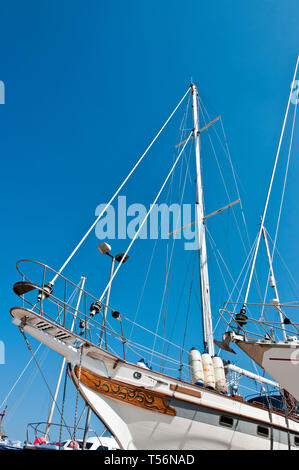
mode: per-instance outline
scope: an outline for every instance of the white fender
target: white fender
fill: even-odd
[[[204,384],[204,377],[202,363],[201,355],[199,351],[194,348],[192,348],[189,352],[188,356],[188,360],[190,369],[191,382],[195,384],[202,385]]]
[[[214,356],[212,360],[214,369],[215,381],[215,386],[216,390],[222,393],[227,393],[226,381],[225,376],[224,368],[222,359],[218,356]]]
[[[210,355],[206,353],[205,353],[201,355],[203,368],[204,378],[204,383],[205,387],[212,389],[215,389],[215,377],[213,363],[212,359]]]

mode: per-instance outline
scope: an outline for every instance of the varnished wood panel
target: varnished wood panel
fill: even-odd
[[[148,410],[154,411],[172,416],[176,415],[175,409],[169,406],[166,401],[164,396],[162,394],[138,387],[112,379],[103,377],[98,375],[83,368],[81,368],[80,377],[80,382],[93,390],[110,397]],[[75,374],[78,379],[79,376],[79,366],[75,366]]]

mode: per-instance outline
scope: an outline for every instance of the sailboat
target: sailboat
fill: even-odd
[[[66,359],[70,376],[74,385],[88,406],[106,426],[123,450],[149,449],[153,450],[164,449],[190,450],[199,449],[297,449],[299,445],[299,421],[296,415],[287,415],[280,409],[253,400],[247,401],[227,389],[225,373],[230,369],[265,384],[279,388],[279,383],[229,364],[224,365],[220,357],[215,356],[206,241],[206,232],[202,178],[200,135],[214,120],[203,128],[199,126],[197,86],[193,83],[150,145],[63,265],[58,271],[40,262],[22,260],[16,264],[21,278],[13,287],[14,291],[22,300],[22,305],[10,310],[14,322],[29,344],[28,335],[32,336],[60,354]],[[187,95],[191,92],[193,111],[193,126],[187,139],[180,143],[181,150],[159,192],[154,202],[158,199],[186,146],[190,140],[194,141],[196,173],[196,226],[198,243],[203,339],[205,350],[202,355],[196,348],[189,351],[190,380],[184,380],[154,369],[142,361],[135,363],[128,361],[126,355],[127,348],[130,344],[149,355],[153,352],[145,346],[124,336],[124,324],[131,320],[109,305],[109,294],[112,281],[124,262],[142,227],[142,223],[125,253],[119,254],[117,270],[111,272],[110,280],[100,299],[64,276],[63,271],[108,207],[114,200]],[[67,302],[67,292],[75,288],[82,299],[75,308]],[[109,255],[109,245],[104,243],[98,248]],[[173,364],[172,359],[164,355],[163,361]],[[151,333],[139,325],[145,335]],[[149,216],[149,211],[143,221]]]
[[[234,343],[288,392],[291,406],[296,408],[294,399],[299,401],[299,324],[290,317],[297,313],[298,302],[281,302],[274,274],[273,264],[274,248],[271,256],[265,221],[282,142],[288,117],[299,64],[299,56],[298,56],[283,124],[267,196],[254,253],[247,289],[240,313],[234,315],[230,310],[230,306],[226,305],[223,310],[223,314],[228,313],[230,330],[223,334],[223,341],[219,343],[220,347],[230,348],[230,343]],[[250,303],[248,301],[250,286],[261,239],[264,240],[269,267],[269,283],[274,295],[268,304]],[[289,158],[292,146],[297,106],[297,101],[294,102],[295,107],[289,151]],[[247,309],[253,306],[263,313],[255,316],[247,314]],[[265,310],[276,312],[276,319],[267,319],[264,314]]]

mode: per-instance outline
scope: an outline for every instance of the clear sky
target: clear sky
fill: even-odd
[[[150,0],[136,0],[105,2],[101,0],[51,0],[0,1],[0,78],[5,84],[5,105],[0,105],[1,209],[1,302],[2,325],[0,336],[6,347],[6,365],[0,365],[0,402],[5,396],[30,357],[21,336],[11,322],[9,308],[19,303],[12,291],[12,285],[18,279],[14,264],[18,259],[27,258],[42,261],[55,268],[60,266],[93,219],[97,205],[107,201],[189,86],[191,77],[199,86],[201,97],[213,117],[221,114],[238,176],[251,239],[255,236],[265,197],[299,47],[299,8],[297,0],[215,0],[211,2],[200,0]],[[46,419],[49,399],[44,385],[38,375],[27,390],[33,367],[17,387],[8,403],[7,431],[11,438],[24,439],[25,423]],[[297,131],[279,239],[279,248],[296,280],[299,274],[298,251],[299,228],[298,219],[298,135]],[[171,130],[169,140],[162,138],[162,150],[153,151],[153,163],[145,167],[122,194],[127,194],[131,202],[150,203],[170,168],[176,136],[175,130]],[[147,245],[143,240],[132,252],[131,258],[113,287],[112,304],[124,308],[128,316],[134,317],[148,263]],[[109,267],[96,251],[97,237],[93,234],[73,261],[66,273],[76,281],[85,273],[93,293],[104,287]],[[146,293],[144,312],[149,317],[158,308],[162,289]],[[54,384],[59,362],[52,352],[44,362],[50,382]],[[218,187],[211,169],[207,186],[207,209],[214,210],[213,199]],[[195,302],[192,313],[198,324],[198,331],[187,340],[187,348],[196,345],[200,348],[201,322]],[[114,251],[124,251],[128,241],[113,240]],[[231,245],[230,257],[237,273],[241,266]],[[284,297],[288,299],[288,283],[281,277],[280,284]],[[273,197],[273,207],[277,209],[280,194],[278,190]],[[75,406],[74,395],[68,402],[70,417]],[[225,300],[220,289],[219,304],[213,307],[215,312]],[[162,270],[156,267],[152,273],[157,279]],[[185,266],[185,261],[180,260],[179,269]],[[269,222],[272,233],[276,225]],[[157,304],[153,299],[157,292]]]

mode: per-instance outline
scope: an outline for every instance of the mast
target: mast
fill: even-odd
[[[274,179],[275,175],[281,147],[286,125],[287,120],[295,82],[296,77],[299,63],[299,56],[298,56],[295,68],[293,79],[291,84],[291,88],[288,101],[281,132],[274,164],[265,204],[261,223],[256,245],[250,273],[247,288],[245,295],[243,306],[239,314],[236,315],[237,318],[242,316],[246,314],[246,306],[248,298],[252,280],[253,275],[255,268],[256,260],[264,225],[271,193]],[[240,321],[244,321],[243,317]]]
[[[215,354],[214,345],[212,323],[210,295],[209,281],[207,259],[206,240],[204,218],[204,207],[200,156],[200,138],[198,118],[197,95],[197,87],[193,84],[191,84],[193,103],[194,136],[195,142],[196,179],[196,222],[198,242],[199,256],[200,281],[201,289],[201,304],[203,324],[203,334],[205,350],[212,356]]]
[[[270,286],[274,289],[275,295],[275,306],[279,314],[280,321],[284,340],[286,341],[287,339],[286,331],[285,330],[284,319],[280,305],[280,301],[277,287],[275,278],[274,273],[270,251],[265,226],[263,226],[262,229],[262,233],[264,240],[266,248],[267,256],[269,265],[270,275]]]

